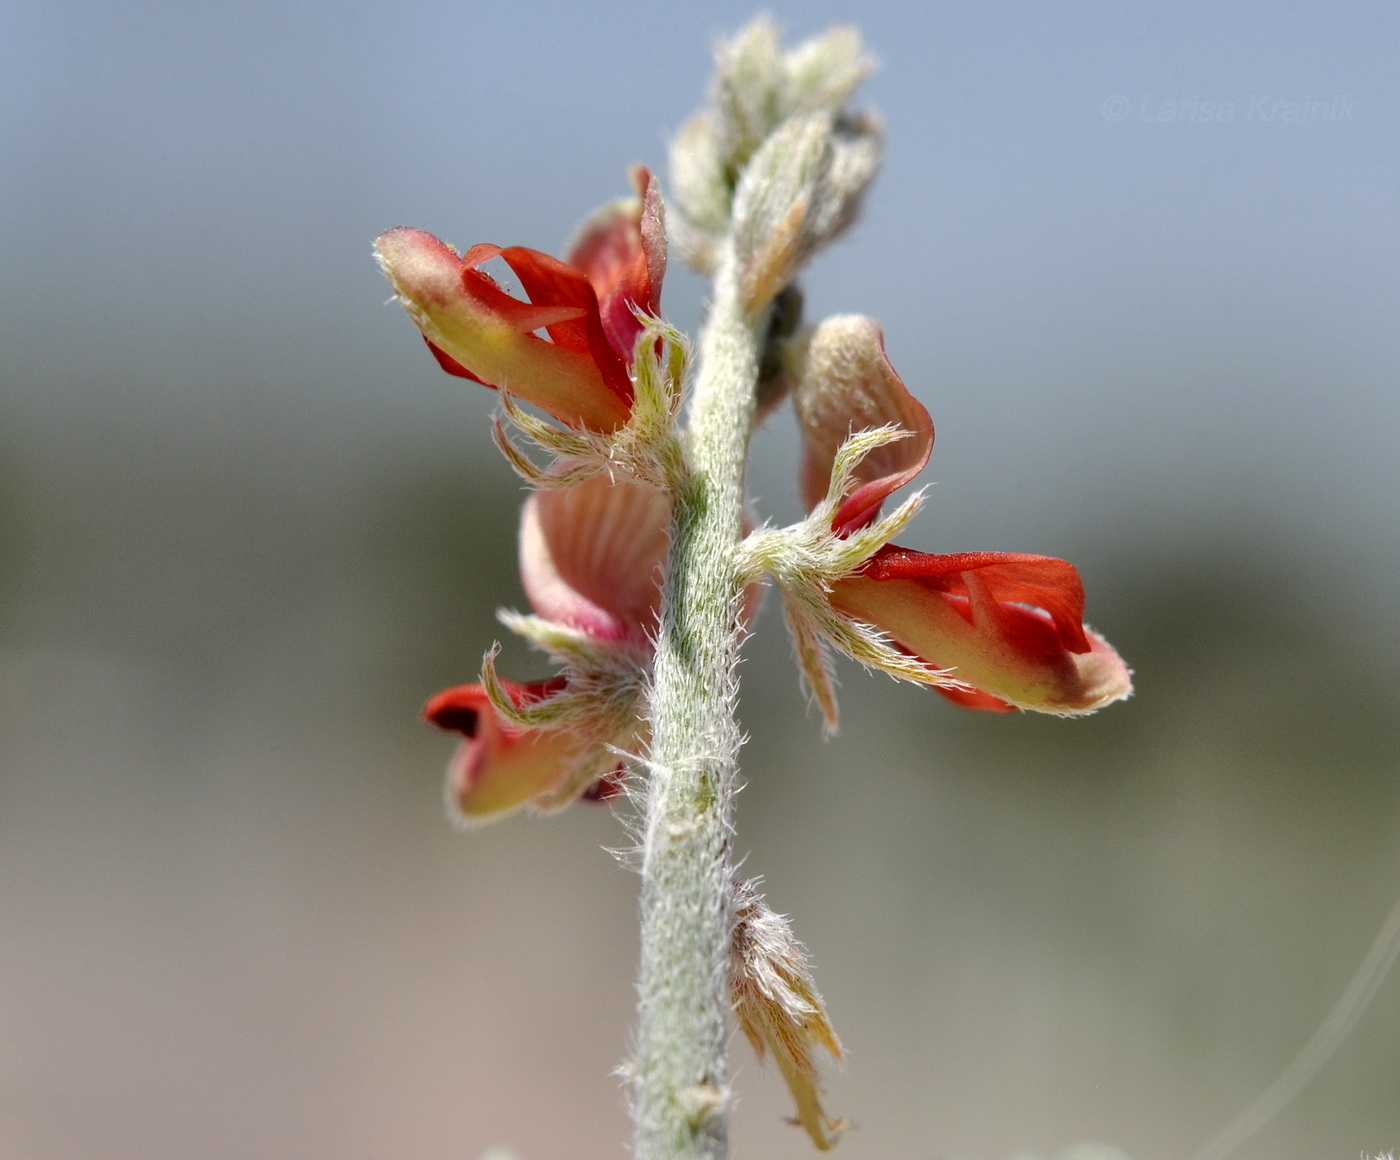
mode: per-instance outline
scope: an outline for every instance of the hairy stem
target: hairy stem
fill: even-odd
[[[637,1160],[719,1160],[727,1154],[728,1101],[726,960],[733,921],[729,840],[740,736],[735,717],[742,592],[734,552],[742,534],[744,471],[765,318],[749,318],[742,305],[732,247],[728,247],[715,281],[712,307],[701,341],[701,359],[691,411],[688,476],[675,488],[671,547],[663,597],[650,707],[651,729],[650,771],[642,827],[642,915],[638,1037],[633,1077],[634,1153]]]

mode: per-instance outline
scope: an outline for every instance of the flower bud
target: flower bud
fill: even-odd
[[[675,235],[685,259],[704,273],[714,273],[719,244],[731,226],[731,214],[744,171],[788,121],[816,115],[829,118],[832,155],[826,162],[829,190],[808,207],[813,217],[804,233],[809,243],[798,264],[853,220],[863,190],[873,176],[880,152],[879,128],[869,115],[851,113],[845,106],[860,83],[875,65],[863,52],[860,37],[852,27],[838,28],[782,54],[776,25],[761,16],[716,49],[716,69],[707,107],[687,121],[671,145],[671,176],[676,208]],[[770,287],[758,270],[754,310],[766,303],[786,282]],[[775,251],[767,265],[781,272],[786,268]],[[791,206],[778,207],[775,220],[782,220]]]
[[[758,311],[793,280],[812,255],[853,223],[865,191],[875,175],[882,149],[882,133],[873,116],[837,118],[826,111],[793,115],[770,135],[742,172],[734,198],[734,241],[741,267],[742,290],[749,311]]]
[[[730,40],[720,42],[715,50],[716,68],[710,85],[709,102],[714,111],[720,146],[727,163],[734,167],[742,166],[781,120],[789,114],[786,87],[786,63],[781,50],[779,29],[770,17],[759,15]]]
[[[875,68],[875,61],[865,54],[859,31],[852,25],[834,27],[800,45],[786,56],[787,99],[793,110],[840,110],[847,104],[858,87]]]
[[[700,273],[710,275],[715,271],[718,243],[728,228],[733,189],[712,112],[705,108],[686,121],[670,144],[670,183],[673,207],[677,210],[670,222],[673,237],[684,259]]]

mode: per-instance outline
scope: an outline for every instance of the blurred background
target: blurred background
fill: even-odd
[[[589,209],[624,192],[627,163],[664,167],[664,141],[701,100],[713,40],[753,14],[730,0],[706,7],[291,0],[14,0],[0,8],[0,1156],[5,1160],[469,1159],[503,1144],[524,1160],[623,1156],[627,1124],[614,1068],[629,1051],[637,881],[604,851],[625,841],[607,808],[581,806],[460,835],[444,820],[439,779],[451,742],[415,721],[426,695],[474,676],[499,606],[522,606],[512,543],[521,491],[488,440],[489,392],[439,373],[369,257],[371,238],[392,225],[557,251]],[[810,316],[858,310],[884,322],[892,359],[938,424],[929,503],[908,543],[930,551],[1021,550],[1069,557],[1086,575],[1090,617],[1136,668],[1136,699],[1085,721],[966,715],[930,695],[844,669],[844,732],[823,744],[771,606],[744,662],[747,747],[738,847],[808,946],[850,1059],[828,1102],[861,1126],[841,1147],[848,1160],[998,1160],[1106,1139],[1139,1160],[1185,1158],[1274,1079],[1332,1007],[1400,890],[1400,457],[1399,11],[1393,4],[815,3],[770,6],[795,39],[856,18],[884,65],[865,95],[886,117],[890,155],[862,222],[805,280]],[[1391,979],[1324,1073],[1240,1157],[1353,1157],[1400,1146],[1400,979]],[[736,1158],[807,1156],[780,1081],[737,1045]],[[783,418],[760,435],[752,485],[766,515],[796,515],[794,432]],[[693,329],[705,287],[676,264],[664,298],[670,317]],[[512,644],[506,672],[528,678],[544,668]]]

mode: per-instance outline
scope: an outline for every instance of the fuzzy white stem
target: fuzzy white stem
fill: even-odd
[[[642,915],[638,1037],[633,1072],[634,1154],[637,1160],[722,1160],[728,1149],[727,991],[725,969],[733,922],[729,841],[740,735],[735,718],[742,582],[735,555],[742,533],[745,456],[755,408],[755,392],[766,314],[750,319],[742,305],[733,247],[727,245],[716,276],[711,312],[701,339],[701,359],[691,410],[688,476],[675,488],[671,547],[663,597],[650,706],[651,732],[650,767],[642,828]]]

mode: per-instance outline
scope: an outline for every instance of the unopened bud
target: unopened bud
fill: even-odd
[[[710,89],[708,106],[686,122],[671,145],[671,179],[676,212],[672,224],[676,242],[685,259],[704,273],[714,273],[718,245],[729,229],[731,209],[744,171],[773,135],[793,118],[825,113],[835,128],[830,184],[850,192],[835,201],[823,200],[818,215],[826,224],[812,223],[810,230],[826,241],[853,218],[860,192],[873,174],[879,155],[879,133],[871,117],[850,112],[845,106],[862,80],[874,69],[874,61],[864,54],[859,35],[852,27],[838,27],[783,54],[776,24],[761,16],[716,49],[716,70]]]
[[[811,227],[816,246],[824,245],[835,238],[856,220],[866,191],[876,175],[883,153],[883,127],[878,117],[868,110],[837,115],[833,125],[830,164],[826,179],[829,195],[818,203]]]
[[[674,243],[687,263],[703,274],[714,274],[717,244],[727,229],[733,192],[712,114],[709,110],[700,110],[683,125],[671,143],[669,152],[672,203],[676,211],[668,223]]]
[[[859,31],[854,26],[836,26],[823,34],[805,42],[788,54],[785,61],[789,102],[794,110],[841,109],[876,66],[876,62],[865,54]]]
[[[719,43],[716,48],[716,70],[710,86],[710,104],[715,112],[720,143],[730,164],[741,166],[788,113],[785,61],[781,50],[779,29],[769,17],[762,15],[753,20],[731,40]]]
[[[768,138],[743,171],[734,197],[734,242],[741,265],[742,290],[749,310],[759,311],[793,280],[813,254],[841,233],[855,219],[862,198],[877,169],[882,148],[880,127],[873,117],[865,115],[836,118],[826,111],[792,116]]]

